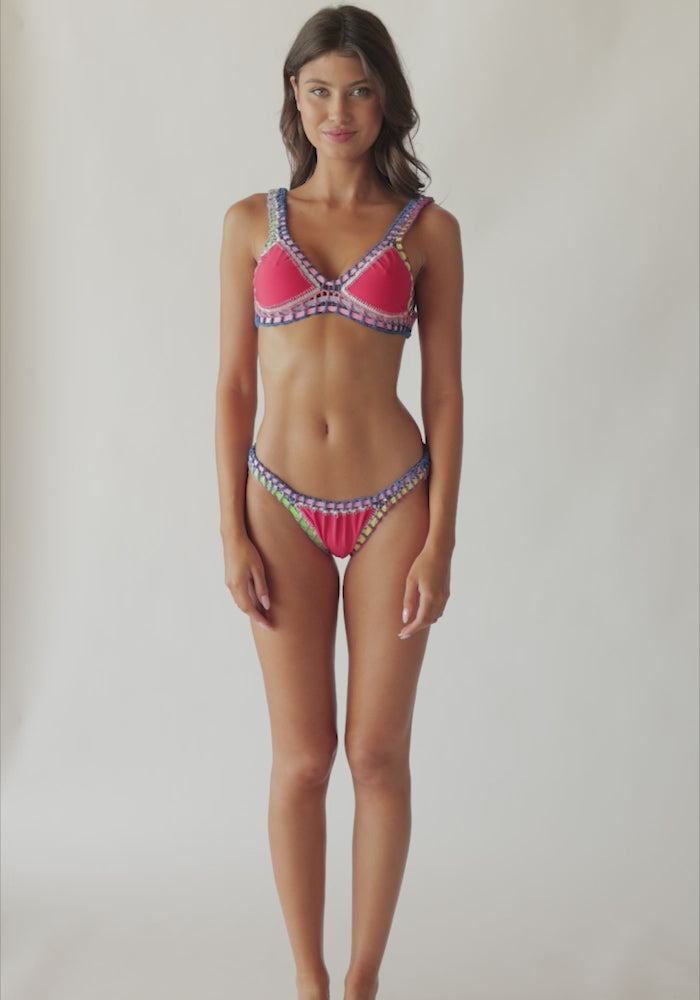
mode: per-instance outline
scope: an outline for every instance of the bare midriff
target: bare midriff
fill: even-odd
[[[264,414],[257,434],[256,451],[261,461],[296,491],[329,500],[351,499],[374,494],[404,474],[422,456],[423,446],[419,427],[397,395],[398,376],[405,337],[383,333],[343,317],[324,315],[304,319],[288,325],[258,330],[258,351],[264,396]]]

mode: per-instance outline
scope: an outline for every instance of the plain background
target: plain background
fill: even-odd
[[[470,0],[435,4],[387,0],[370,5],[388,24],[404,57],[422,120],[416,147],[434,173],[430,190],[461,222],[465,260],[464,344],[465,456],[451,604],[429,643],[413,728],[414,823],[411,853],[382,976],[381,1000],[695,1000],[698,987],[698,576],[698,9],[685,0]],[[3,642],[3,1000],[292,1000],[293,968],[269,863],[265,814],[270,753],[266,703],[249,629],[223,585],[213,445],[214,392],[218,357],[218,259],[224,210],[240,197],[289,182],[278,126],[283,57],[313,3],[158,0],[8,0],[2,4]],[[336,1000],[349,955],[351,783],[342,753],[329,792],[327,947]],[[417,336],[407,343],[401,395],[417,413],[419,366]],[[338,680],[344,687],[344,635],[338,637]]]

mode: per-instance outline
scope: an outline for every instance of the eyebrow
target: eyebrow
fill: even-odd
[[[325,86],[333,86],[326,81],[316,78],[311,78],[305,81],[304,80],[304,85],[311,84],[309,83],[321,84]],[[371,82],[365,78],[358,80],[345,85],[349,87],[356,86],[359,84],[368,83]]]

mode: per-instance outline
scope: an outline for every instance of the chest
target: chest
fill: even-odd
[[[294,206],[288,210],[287,223],[289,234],[307,259],[324,275],[330,278],[337,278],[355,265],[384,239],[396,215],[395,207],[381,207],[374,211],[365,209],[361,211],[319,210],[315,208],[313,212],[304,207]]]

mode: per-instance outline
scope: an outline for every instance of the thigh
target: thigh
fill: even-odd
[[[364,748],[408,750],[411,721],[418,680],[428,635],[427,629],[404,641],[397,637],[401,629],[404,588],[410,567],[424,545],[428,527],[427,485],[423,482],[419,484],[389,512],[348,565],[344,582],[344,609],[349,652],[349,665],[346,743],[362,744]]]
[[[339,589],[338,571],[334,560],[311,541],[284,506],[260,484],[250,476],[247,487],[247,517],[249,534],[261,556],[265,569],[271,605],[269,616],[273,628],[270,632],[253,624],[253,634],[263,674],[272,730],[273,749],[285,753],[298,753],[306,748],[321,746],[336,736],[336,704],[334,655]]]

